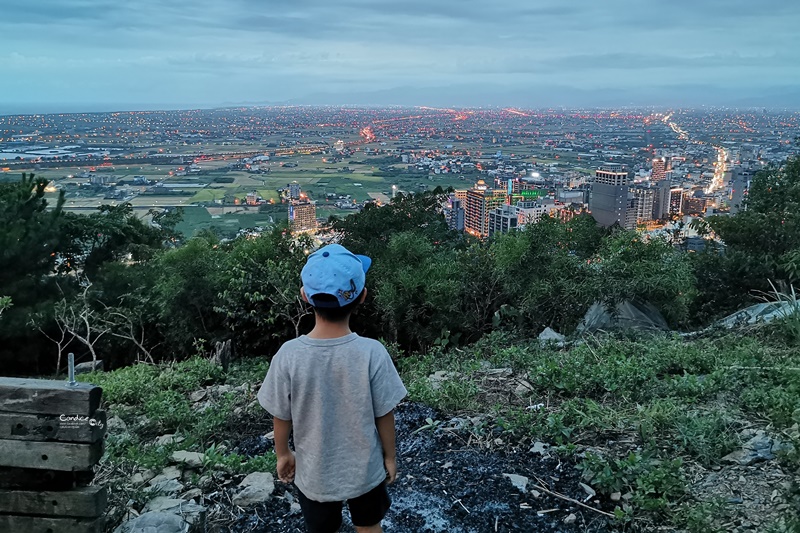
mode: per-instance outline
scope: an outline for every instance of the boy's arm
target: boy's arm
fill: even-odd
[[[384,464],[387,471],[387,483],[390,484],[394,482],[397,474],[396,461],[395,426],[395,420],[393,410],[385,415],[375,419],[377,428],[383,449],[384,460]]]
[[[277,457],[277,471],[279,479],[287,484],[293,481],[295,472],[295,456],[289,448],[289,437],[292,427],[292,421],[273,417],[273,422],[275,449]]]

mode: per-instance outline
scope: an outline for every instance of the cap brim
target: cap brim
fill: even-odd
[[[363,255],[359,255],[353,254],[361,261],[364,273],[366,273],[370,267],[372,262],[372,260],[368,257]]]

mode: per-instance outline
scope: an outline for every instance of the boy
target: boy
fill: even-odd
[[[303,515],[308,529],[313,533],[333,533],[339,530],[342,519],[342,501],[347,501],[352,521],[359,533],[381,533],[381,520],[391,505],[386,486],[396,479],[395,432],[393,410],[407,393],[388,353],[380,342],[358,336],[349,329],[349,319],[352,312],[366,298],[365,275],[371,263],[368,257],[354,255],[342,246],[334,244],[323,247],[310,255],[301,273],[303,299],[314,307],[316,325],[310,333],[285,343],[275,355],[258,395],[259,403],[273,415],[278,478],[284,482],[295,482]],[[294,454],[288,447],[290,431],[294,434]]]

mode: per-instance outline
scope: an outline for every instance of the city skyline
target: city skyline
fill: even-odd
[[[273,2],[268,7],[252,0],[155,3],[151,0],[136,0],[127,3],[47,0],[7,6],[0,24],[0,92],[3,96],[0,114],[183,108],[257,104],[516,106],[610,106],[643,105],[683,106],[800,107],[800,40],[793,27],[800,14],[800,5],[774,0],[753,4],[745,1],[692,3],[682,0],[665,7],[624,0],[603,3],[579,2],[569,6],[541,2],[439,3],[432,5],[414,0],[381,5],[362,0]]]

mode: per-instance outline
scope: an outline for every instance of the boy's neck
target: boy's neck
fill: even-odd
[[[351,334],[352,332],[349,326],[349,320],[338,322],[331,322],[323,320],[318,317],[316,319],[315,327],[306,335],[310,338],[321,339],[332,339],[342,337]]]

